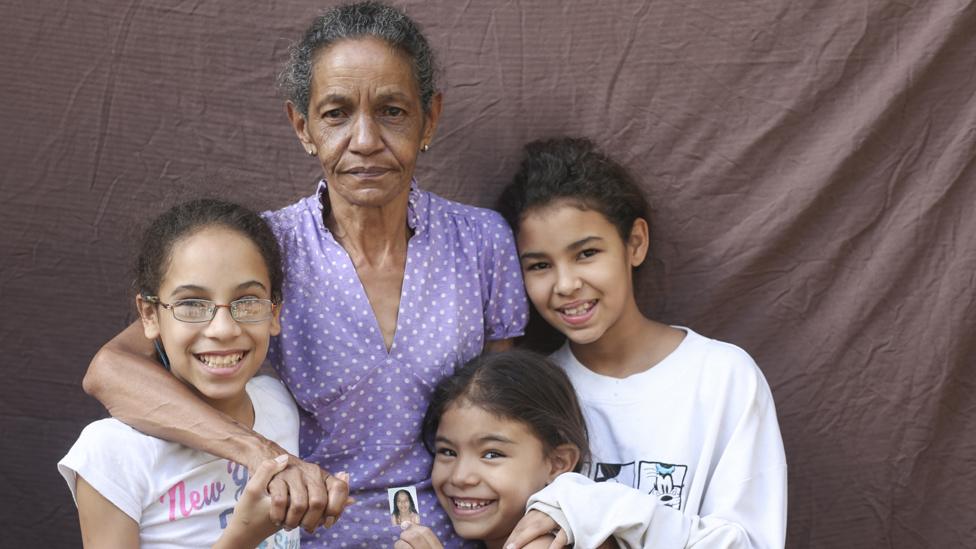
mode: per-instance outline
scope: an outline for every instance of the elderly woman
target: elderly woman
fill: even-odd
[[[430,148],[441,110],[441,96],[435,89],[432,52],[416,25],[400,11],[374,2],[337,7],[315,21],[295,47],[281,79],[289,120],[305,152],[319,161],[324,177],[312,196],[268,215],[285,255],[285,301],[281,315],[282,333],[272,345],[270,359],[301,409],[300,454],[270,485],[273,519],[314,532],[304,540],[303,547],[391,545],[398,532],[390,525],[387,488],[414,485],[425,521],[450,546],[460,544],[430,489],[430,460],[417,435],[430,390],[440,378],[483,351],[506,347],[525,327],[527,307],[510,229],[497,213],[448,201],[419,188],[413,177],[418,155]],[[217,413],[160,368],[151,345],[134,325],[105,345],[93,360],[85,379],[85,389],[103,403],[113,415],[140,430],[253,467],[283,451],[245,426]],[[331,526],[347,504],[347,489],[356,501],[333,529],[316,529],[321,524]],[[350,473],[349,485],[325,471]],[[221,374],[199,366],[218,383]]]

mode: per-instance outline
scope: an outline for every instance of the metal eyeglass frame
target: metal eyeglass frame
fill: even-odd
[[[203,299],[187,299],[179,300],[173,303],[165,303],[160,300],[158,296],[151,296],[143,295],[142,298],[149,303],[161,306],[166,309],[170,310],[175,320],[186,323],[198,324],[203,323],[210,322],[214,319],[219,308],[228,308],[231,316],[236,322],[251,324],[263,322],[272,318],[277,305],[273,300],[267,299],[245,298],[235,300],[227,304],[219,304],[211,300]],[[236,317],[236,305],[243,302],[257,302],[270,303],[271,307],[268,316],[260,319],[248,320],[242,320]],[[198,320],[187,320],[177,317],[175,307],[186,302],[205,303],[209,304],[212,308],[209,318]]]

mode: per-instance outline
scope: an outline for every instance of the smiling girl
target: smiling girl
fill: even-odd
[[[215,200],[197,200],[174,207],[155,220],[144,235],[137,264],[136,303],[146,339],[155,340],[173,376],[183,382],[211,406],[253,429],[292,453],[297,453],[298,417],[295,403],[280,382],[266,376],[253,377],[266,357],[270,336],[279,333],[282,274],[279,249],[273,233],[258,215],[239,206]],[[299,531],[283,532],[268,519],[270,504],[266,488],[271,476],[286,467],[287,455],[263,463],[248,480],[248,471],[235,462],[142,434],[113,418],[92,422],[58,465],[77,503],[85,547],[253,547],[257,546],[298,547]]]
[[[633,272],[645,260],[649,245],[648,209],[639,187],[625,169],[582,139],[561,139],[529,143],[516,179],[502,194],[500,209],[514,229],[527,293],[539,316],[564,335],[566,343],[551,357],[568,375],[578,393],[590,435],[592,458],[583,471],[589,478],[566,474],[530,500],[532,509],[510,538],[514,548],[559,525],[568,543],[590,548],[612,534],[626,547],[782,547],[785,542],[786,508],[786,463],[772,396],[764,377],[750,356],[738,347],[699,335],[689,328],[665,325],[643,315],[634,297]]]
[[[523,515],[528,498],[563,473],[579,470],[587,455],[586,427],[574,392],[566,375],[542,356],[528,351],[515,350],[480,356],[437,385],[423,423],[422,434],[425,445],[435,454],[431,481],[440,505],[447,511],[456,532],[465,539],[481,541],[487,549],[499,549]],[[430,529],[408,524],[394,547],[401,549],[437,549],[442,546]],[[528,547],[548,548],[554,537],[544,536]]]

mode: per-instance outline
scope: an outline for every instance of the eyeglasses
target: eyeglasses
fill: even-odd
[[[178,300],[171,304],[164,303],[156,296],[144,296],[143,299],[150,303],[157,304],[171,311],[176,320],[189,323],[202,323],[211,321],[215,316],[218,308],[228,308],[233,319],[241,323],[256,323],[271,319],[276,304],[269,299],[244,298],[233,301],[228,304],[218,304],[210,300],[198,299],[192,299]]]

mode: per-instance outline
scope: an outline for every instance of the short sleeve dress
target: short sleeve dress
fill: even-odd
[[[414,485],[418,496],[418,511],[424,524],[431,527],[448,548],[462,546],[432,492],[430,478],[431,458],[419,439],[420,426],[432,389],[439,380],[482,352],[486,342],[521,336],[527,321],[528,309],[512,232],[497,212],[452,202],[411,185],[407,221],[411,230],[396,330],[391,348],[387,350],[377,322],[351,259],[323,223],[323,204],[327,202],[327,187],[323,180],[315,194],[281,210],[265,213],[282,246],[285,266],[284,303],[281,315],[282,334],[272,340],[269,357],[300,407],[300,454],[333,473],[349,472],[352,494],[357,501],[331,530],[321,529],[303,539],[303,547],[389,547],[398,536],[398,528],[390,524],[389,489]]]

